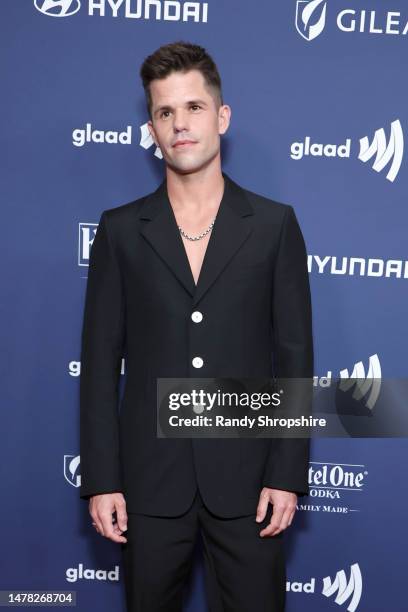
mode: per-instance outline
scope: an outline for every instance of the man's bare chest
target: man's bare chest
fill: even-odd
[[[195,284],[197,284],[200,273],[210,237],[211,233],[210,233],[205,236],[199,240],[193,241],[187,239],[182,237],[183,242],[190,267],[194,280]]]

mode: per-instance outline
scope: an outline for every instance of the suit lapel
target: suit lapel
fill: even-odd
[[[195,285],[187,257],[181,239],[174,214],[167,194],[166,181],[165,179],[154,193],[148,196],[142,206],[140,218],[145,220],[140,231],[141,233],[188,292],[193,296],[195,291]]]
[[[223,172],[225,183],[224,191],[214,226],[211,232],[197,284],[195,284],[186,252],[168,196],[166,178],[160,185],[157,190],[148,196],[143,203],[140,213],[140,218],[146,220],[141,229],[141,233],[188,292],[193,297],[193,307],[197,304],[244,242],[249,236],[252,230],[250,225],[245,217],[253,214],[253,210],[242,188],[231,179]]]

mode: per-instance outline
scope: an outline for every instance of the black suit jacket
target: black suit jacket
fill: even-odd
[[[209,509],[220,516],[231,517],[254,512],[262,486],[288,490],[303,495],[308,493],[309,440],[268,438],[190,439],[158,438],[156,434],[156,377],[313,377],[313,357],[311,305],[305,244],[292,206],[276,202],[244,189],[223,172],[224,192],[196,287],[168,195],[166,179],[151,194],[126,204],[103,211],[91,250],[82,331],[80,390],[80,412],[81,498],[106,492],[123,491],[127,504],[127,511],[172,516],[180,514],[188,508],[198,487]],[[119,382],[122,356],[126,365],[124,393],[119,407]],[[198,310],[204,316],[199,323],[192,320],[191,313]],[[191,361],[198,355],[204,362],[198,370]]]

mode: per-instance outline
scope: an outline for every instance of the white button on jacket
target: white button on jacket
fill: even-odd
[[[194,311],[191,315],[191,319],[195,322],[197,323],[202,321],[203,317],[202,313],[199,311]]]
[[[203,362],[204,363],[202,358],[197,356],[198,357],[194,357],[192,361],[192,365],[196,368],[200,368],[203,366]]]

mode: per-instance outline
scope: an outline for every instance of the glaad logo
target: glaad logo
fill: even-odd
[[[72,144],[78,147],[81,147],[90,142],[96,143],[117,144],[131,144],[132,140],[132,126],[128,125],[125,131],[119,132],[111,130],[108,131],[92,129],[92,125],[88,122],[85,129],[74,129],[72,133]]]
[[[81,477],[79,473],[80,457],[78,454],[77,456],[71,455],[64,455],[64,476],[67,481],[73,486],[77,488],[81,486]]]
[[[350,157],[350,153],[351,139],[347,139],[345,143],[340,145],[332,144],[312,143],[310,136],[306,136],[303,142],[294,142],[291,146],[291,159],[300,160],[305,156],[322,157],[322,156],[329,157]]]
[[[88,266],[89,262],[90,252],[97,229],[98,225],[97,223],[84,223],[80,222],[79,225],[78,250],[78,266]]]
[[[139,144],[146,150],[155,144],[153,139],[150,133],[147,123],[140,126],[141,136]],[[163,157],[160,147],[156,146],[155,150],[154,155],[160,159],[164,158]]]
[[[66,580],[69,582],[75,582],[79,580],[79,579],[111,581],[119,582],[119,566],[116,564],[114,569],[109,571],[100,569],[92,569],[88,568],[84,569],[83,565],[81,562],[77,568],[67,568],[66,573]]]
[[[355,364],[350,378],[348,369],[344,369],[340,371],[340,377],[339,390],[346,392],[354,387],[352,398],[358,401],[362,400],[369,393],[364,405],[371,410],[373,409],[380,393],[381,383],[381,368],[379,359],[377,353],[369,357],[369,366],[367,376],[366,375],[364,366],[362,361]]]
[[[323,580],[323,587],[322,594],[328,597],[335,595],[335,603],[339,605],[344,605],[351,597],[351,599],[347,607],[347,612],[355,612],[359,604],[362,593],[362,576],[358,563],[353,563],[350,568],[350,577],[348,583],[344,570],[338,571],[335,578],[332,583],[330,577],[325,577]]]
[[[389,181],[393,182],[397,176],[402,162],[404,145],[404,141],[402,127],[398,119],[391,122],[391,131],[390,140],[387,146],[384,129],[378,129],[375,133],[373,141],[370,145],[367,137],[360,138],[360,151],[358,157],[361,161],[366,162],[376,153],[376,158],[373,165],[373,169],[379,172],[392,160],[391,165],[386,177]],[[299,160],[306,156],[319,157],[331,157],[350,158],[351,142],[351,138],[347,138],[345,143],[339,145],[333,144],[311,143],[311,136],[306,136],[303,142],[293,142],[290,147],[290,157],[295,160]]]
[[[382,371],[378,354],[374,354],[369,357],[369,363],[367,375],[366,376],[364,365],[362,361],[355,363],[350,377],[348,368],[340,370],[339,375],[340,380],[337,388],[345,393],[354,387],[354,391],[352,395],[353,399],[359,401],[370,392],[365,405],[372,410],[378,398],[380,392]],[[332,386],[332,371],[328,371],[326,376],[317,376],[313,376],[314,386],[323,388]]]
[[[310,582],[291,581],[286,581],[286,591],[289,592],[300,593],[315,594],[315,585],[316,579],[312,577]]]
[[[362,576],[358,563],[355,563],[350,566],[350,578],[348,584],[344,570],[338,571],[335,578],[332,583],[330,577],[323,578],[322,594],[327,597],[335,596],[335,603],[340,605],[344,604],[351,598],[347,608],[347,612],[355,612],[359,604],[362,593]],[[286,581],[286,592],[313,594],[315,593],[316,578],[312,577],[309,582],[291,581]]]
[[[49,16],[56,17],[65,17],[70,16],[78,12],[81,6],[80,1],[78,0],[34,0],[34,7],[42,13]]]
[[[358,157],[361,161],[366,162],[376,155],[372,168],[379,173],[389,162],[392,158],[392,162],[386,177],[386,178],[392,182],[395,180],[402,162],[404,145],[404,138],[400,120],[396,120],[391,123],[391,132],[388,144],[386,142],[386,136],[383,128],[376,130],[372,143],[370,145],[367,137],[360,138],[360,152]]]
[[[325,25],[327,1],[321,0],[297,0],[296,7],[296,14],[295,23],[297,31],[305,40],[310,41],[317,37],[323,30]]]

